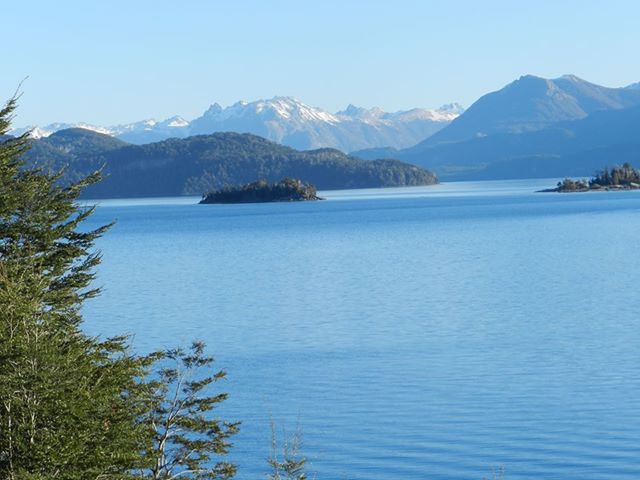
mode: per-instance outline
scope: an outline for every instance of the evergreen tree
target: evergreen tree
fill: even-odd
[[[230,447],[229,438],[238,431],[238,423],[231,423],[211,418],[210,413],[218,404],[227,398],[227,394],[211,394],[208,389],[212,384],[225,378],[225,372],[209,373],[214,358],[205,355],[203,342],[194,342],[189,350],[178,349],[168,350],[159,356],[161,367],[154,380],[148,383],[151,393],[151,408],[143,420],[145,424],[153,426],[154,432],[154,443],[145,453],[145,458],[150,467],[141,473],[143,477],[155,480],[169,480],[180,478],[204,480],[225,479],[233,477],[236,471],[235,465],[224,461],[215,461],[214,458],[226,455]]]
[[[62,173],[54,174],[25,166],[21,158],[30,146],[28,136],[6,137],[17,101],[14,97],[0,111],[0,480],[65,480],[150,478],[168,480],[176,477],[198,479],[231,478],[235,473],[235,466],[226,462],[211,463],[213,456],[226,454],[230,446],[228,440],[239,425],[209,418],[210,411],[226,398],[226,394],[206,395],[207,387],[225,377],[223,372],[208,374],[213,359],[204,355],[204,345],[196,342],[188,353],[180,349],[138,357],[130,354],[125,336],[102,340],[82,333],[80,309],[84,301],[100,293],[91,285],[101,256],[93,248],[95,242],[111,225],[82,230],[81,225],[94,211],[94,207],[80,207],[76,201],[83,189],[99,180],[100,174],[95,172],[75,183],[62,182]],[[146,380],[156,363],[162,367],[150,381]]]
[[[614,185],[619,185],[621,181],[621,172],[619,168],[615,166],[612,170],[611,177],[611,183]]]
[[[132,468],[142,467],[140,451],[150,437],[146,426],[139,420],[145,406],[138,378],[144,374],[149,360],[135,358],[127,352],[126,338],[115,338],[104,341],[85,335],[80,329],[82,303],[99,292],[90,285],[101,256],[93,251],[93,243],[109,226],[87,231],[80,230],[80,224],[92,214],[94,208],[80,208],[76,202],[81,190],[99,179],[97,173],[71,185],[63,186],[58,183],[59,176],[25,167],[21,159],[30,143],[26,135],[6,140],[16,101],[13,97],[0,111],[0,143],[0,478],[9,480],[36,479],[83,480],[88,479],[129,478]]]
[[[271,426],[272,433],[271,454],[268,463],[271,472],[267,475],[267,480],[307,480],[308,476],[305,472],[306,462],[306,458],[300,454],[302,439],[302,435],[298,429],[290,439],[286,440],[286,433],[282,432],[285,439],[283,443],[279,449],[275,425],[273,422]]]

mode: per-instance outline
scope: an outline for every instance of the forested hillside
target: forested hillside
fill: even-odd
[[[132,145],[102,134],[80,129],[70,129],[58,132],[46,138],[32,141],[32,148],[27,154],[28,163],[52,170],[64,169],[63,180],[76,180],[96,169],[104,168],[105,180],[87,189],[86,196],[96,198],[185,195],[196,195],[225,186],[243,184],[262,179],[272,182],[288,176],[312,183],[320,189],[340,189],[432,184],[437,182],[435,175],[427,170],[396,160],[382,160],[368,161],[353,157],[333,149],[321,149],[310,151],[298,151],[250,134],[222,133],[169,140],[145,145]]]

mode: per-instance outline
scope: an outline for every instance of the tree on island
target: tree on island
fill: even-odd
[[[628,162],[625,162],[622,167],[618,166],[613,167],[610,173],[607,167],[589,181],[589,187],[594,188],[612,186],[629,186],[632,184],[636,184],[640,185],[640,171],[636,169]]]
[[[589,180],[584,179],[578,180],[574,180],[570,178],[566,178],[562,181],[557,183],[557,188],[544,191],[569,192],[579,192],[591,190],[610,189],[640,189],[640,171],[634,168],[628,161],[621,166],[614,166],[611,170],[605,168]]]
[[[562,191],[583,191],[588,189],[588,184],[587,180],[583,179],[579,180],[574,180],[570,178],[566,178],[562,181],[557,183],[557,190]]]
[[[269,183],[265,180],[259,180],[248,184],[237,186],[230,186],[204,194],[200,203],[204,204],[221,203],[253,203],[276,202],[305,201],[311,201],[320,200],[315,186],[297,179],[286,177],[278,182],[273,183]]]
[[[147,356],[131,354],[127,338],[122,336],[104,340],[86,335],[82,330],[81,305],[100,293],[92,284],[100,257],[93,244],[111,225],[89,230],[80,227],[96,207],[80,207],[76,201],[83,189],[99,180],[99,173],[94,173],[77,182],[65,185],[60,180],[62,175],[25,167],[22,157],[30,145],[27,134],[15,138],[7,137],[17,98],[12,98],[0,111],[0,155],[0,478],[10,480],[64,480],[153,478],[168,480],[173,477],[164,473],[155,473],[159,420],[183,427],[171,441],[177,449],[163,451],[164,459],[178,459],[188,465],[227,453],[229,436],[235,433],[236,424],[218,423],[205,416],[212,406],[224,400],[224,395],[209,396],[206,391],[212,380],[207,374],[211,360],[203,354],[203,344],[190,353],[158,353]],[[179,377],[164,369],[154,378],[154,367],[167,360],[181,361],[190,373],[206,371],[201,380],[185,378],[178,390],[172,389]],[[201,472],[183,471],[180,478],[203,479],[218,478]],[[226,463],[219,473],[231,477],[235,470]],[[183,456],[183,448],[189,448],[192,453]],[[176,391],[179,405],[174,404]]]

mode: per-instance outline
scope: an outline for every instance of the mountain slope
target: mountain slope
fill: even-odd
[[[553,80],[528,75],[520,78],[498,91],[490,93],[482,97],[449,125],[424,141],[411,148],[411,152],[419,152],[437,144],[455,142],[498,133],[518,133],[546,128],[558,122],[582,119],[595,111],[628,108],[640,104],[640,88],[607,88],[587,82],[571,75],[567,75]]]
[[[106,177],[100,184],[90,187],[86,193],[89,198],[166,196],[203,193],[226,185],[243,184],[262,179],[273,182],[288,175],[314,184],[321,189],[334,189],[433,184],[438,181],[431,172],[396,160],[367,161],[352,157],[333,149],[321,149],[310,151],[298,151],[250,134],[222,133],[195,136],[184,139],[172,139],[145,145],[132,145],[99,133],[74,129],[58,132],[47,138],[32,141],[33,147],[27,154],[28,162],[55,170],[66,167],[64,180],[75,180],[103,166]]]
[[[597,111],[580,120],[560,122],[541,130],[521,133],[500,133],[453,143],[442,143],[419,152],[407,150],[397,152],[396,158],[432,169],[443,179],[481,179],[547,177],[571,175],[592,175],[597,168],[627,161],[636,162],[640,154],[640,105],[626,109]]]
[[[531,76],[523,77],[500,90],[483,96],[449,125],[426,140],[410,148],[398,150],[379,148],[352,152],[356,157],[372,158],[383,155],[430,168],[445,180],[511,178],[518,178],[565,175],[591,175],[596,164],[600,166],[634,159],[640,136],[640,88],[635,84],[622,88],[606,88],[568,75],[552,80]]]

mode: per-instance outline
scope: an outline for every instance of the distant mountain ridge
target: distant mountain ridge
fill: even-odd
[[[133,144],[151,143],[171,138],[184,138],[194,135],[228,131],[240,133],[250,133],[264,137],[272,141],[303,150],[319,148],[335,148],[346,152],[360,149],[387,146],[402,148],[416,144],[443,128],[465,110],[458,104],[448,104],[436,110],[417,108],[409,110],[389,113],[377,108],[367,109],[350,105],[344,110],[334,114],[305,104],[291,97],[275,97],[271,99],[251,102],[238,102],[225,108],[216,103],[210,106],[203,115],[191,121],[175,116],[160,122],[150,119],[128,124],[105,127],[83,123],[73,124],[58,123],[44,126],[16,129],[11,133],[18,134],[33,128],[33,138],[46,137],[57,131],[72,128],[82,128],[115,137]]]
[[[640,89],[633,85],[625,88],[612,88],[600,86],[581,79],[573,75],[567,75],[554,79],[546,79],[531,75],[525,75],[501,89],[483,96],[472,105],[449,125],[410,149],[414,152],[441,143],[455,142],[498,133],[518,133],[543,129],[557,122],[581,119],[594,112],[601,110],[628,108],[640,104]]]
[[[252,131],[277,142],[299,145],[300,149],[323,143],[347,145],[383,143],[377,146],[352,151],[352,156],[367,159],[394,158],[433,171],[443,180],[543,177],[571,175],[592,175],[598,167],[626,162],[637,163],[640,149],[640,82],[618,88],[603,87],[571,75],[550,79],[526,75],[494,92],[484,95],[465,111],[455,104],[443,107],[437,111],[420,109],[391,113],[376,108],[366,109],[350,105],[343,111],[331,113],[309,106],[288,97],[281,97],[253,102],[239,102],[227,108],[214,104],[200,118],[187,122],[177,117],[149,126],[149,135],[165,135],[165,131],[189,134],[221,129]],[[406,148],[395,147],[409,133],[426,139]],[[440,129],[434,134],[425,135],[425,125],[433,125],[435,121]],[[45,143],[51,156],[67,155]],[[130,128],[119,135],[136,135],[135,128]]]
[[[605,165],[636,161],[640,153],[640,90],[638,84],[620,88],[602,87],[570,75],[550,80],[527,75],[497,91],[483,96],[448,126],[419,144],[406,149],[378,148],[352,152],[356,157],[369,158],[392,157],[433,170],[444,180],[496,179],[580,175],[590,176]]]
[[[273,182],[289,176],[312,183],[321,189],[338,189],[414,185],[429,185],[437,182],[437,177],[427,170],[395,160],[362,160],[328,148],[309,151],[299,151],[250,134],[240,134],[231,132],[192,136],[184,139],[171,139],[144,145],[133,145],[107,135],[78,128],[58,131],[48,137],[32,140],[30,150],[25,154],[28,164],[54,171],[64,168],[63,181],[75,181],[100,168],[104,168],[105,177],[103,181],[88,188],[86,194],[88,198],[115,198],[153,196],[198,195],[226,186],[244,184],[261,179]]]

